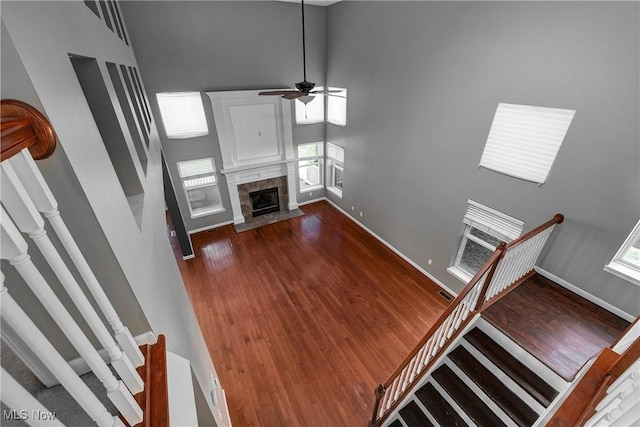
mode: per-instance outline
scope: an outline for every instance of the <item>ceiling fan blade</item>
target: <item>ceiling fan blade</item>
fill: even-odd
[[[310,92],[310,93],[315,94],[323,94],[327,95],[330,94],[343,92],[340,90],[315,90]]]
[[[305,95],[303,92],[296,91],[292,91],[285,94],[282,97],[286,99],[295,99],[301,97]]]
[[[259,95],[285,95],[293,93],[298,93],[298,91],[296,90],[281,90],[279,91],[269,91],[259,92]]]

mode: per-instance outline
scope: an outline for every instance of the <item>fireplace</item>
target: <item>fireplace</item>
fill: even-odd
[[[280,209],[279,196],[278,187],[273,187],[262,190],[252,192],[248,193],[251,201],[252,215],[254,217],[266,214],[279,211]]]

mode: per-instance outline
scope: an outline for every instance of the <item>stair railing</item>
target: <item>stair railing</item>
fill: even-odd
[[[47,158],[55,150],[56,136],[47,119],[35,109],[19,101],[2,100],[1,199],[0,217],[1,241],[0,256],[14,268],[106,389],[109,398],[129,425],[134,425],[142,421],[142,409],[132,396],[144,390],[144,382],[135,368],[144,364],[144,358],[131,334],[121,321],[60,216],[57,203],[33,159]],[[119,418],[110,414],[102,403],[85,384],[12,297],[4,285],[5,275],[1,273],[1,317],[18,335],[29,349],[50,371],[94,421],[101,426],[123,425]],[[110,362],[121,380],[117,378],[51,288],[41,272],[41,267],[50,268],[110,358]],[[115,340],[82,290],[64,259],[47,235],[43,217],[47,218],[67,253],[114,332]],[[48,266],[36,266],[29,254],[29,245],[23,235],[28,236],[43,255]]]
[[[417,383],[445,351],[450,344],[473,318],[475,314],[487,308],[523,281],[523,277],[532,274],[536,261],[555,225],[561,223],[564,219],[563,215],[557,213],[552,219],[509,243],[502,242],[494,252],[404,360],[383,383],[376,387],[373,415],[369,424],[374,427],[380,426],[388,416],[409,393],[413,385]]]
[[[584,370],[575,381],[571,389],[563,399],[558,408],[551,414],[545,425],[550,427],[571,426],[599,427],[618,426],[640,426],[640,336],[639,326],[640,316],[615,343],[604,349],[586,365]]]

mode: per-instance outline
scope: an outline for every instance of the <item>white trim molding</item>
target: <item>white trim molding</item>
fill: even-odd
[[[586,299],[591,302],[616,315],[627,321],[632,322],[634,321],[636,317],[616,307],[576,286],[557,276],[537,266],[536,265],[535,271],[552,281]]]
[[[233,216],[233,223],[238,224],[245,223],[237,185],[283,176],[287,178],[288,194],[288,210],[297,209],[297,189],[295,173],[295,164],[297,160],[293,146],[291,108],[290,102],[279,97],[266,97],[257,95],[261,90],[206,92],[211,101],[224,167],[219,171],[226,176]]]

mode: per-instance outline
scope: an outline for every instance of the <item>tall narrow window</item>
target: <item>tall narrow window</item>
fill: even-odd
[[[490,130],[483,154],[480,162],[480,166],[511,176],[538,183],[544,183],[566,134],[575,112],[571,110],[523,105],[499,103]]]
[[[347,89],[334,87],[329,87],[329,90],[336,90],[340,92],[336,93],[333,93],[327,96],[328,101],[327,112],[327,119],[329,123],[340,126],[346,126],[347,100]]]
[[[471,200],[469,200],[467,211],[463,219],[464,227],[463,234],[452,264],[448,269],[449,272],[464,282],[468,282],[488,259],[502,241],[508,242],[520,236],[525,222]]]
[[[158,93],[157,97],[161,115],[167,137],[174,139],[181,139],[207,135],[208,129],[200,92],[175,92],[173,93]]]
[[[186,161],[177,162],[179,174],[186,197],[190,212],[191,218],[195,218],[224,211],[221,201],[215,170],[214,158],[203,158]]]
[[[630,282],[640,286],[640,221],[639,221],[610,263],[605,266],[605,270]]]
[[[325,96],[321,95],[315,95],[311,101],[305,103],[299,99],[296,99],[295,103],[296,121],[297,125],[305,124],[320,123],[324,121],[324,100]],[[323,90],[323,87],[317,87],[316,90]]]
[[[321,188],[323,187],[322,170],[323,142],[315,142],[317,143],[300,144],[297,148],[298,153],[299,189],[299,193]]]
[[[327,189],[339,197],[342,197],[344,178],[344,148],[329,142],[327,145]]]

